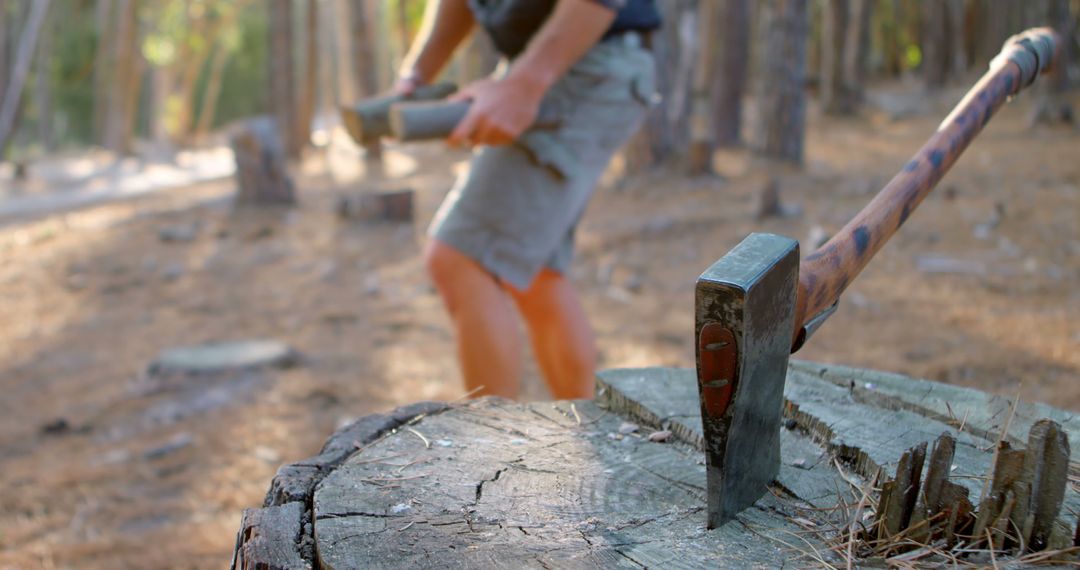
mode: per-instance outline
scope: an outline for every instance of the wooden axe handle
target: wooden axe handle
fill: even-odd
[[[1014,36],[1006,42],[1001,53],[992,61],[988,71],[941,124],[936,132],[865,208],[824,245],[806,257],[800,264],[792,351],[798,350],[812,329],[808,330],[808,323],[819,324],[817,316],[826,314],[838,302],[839,296],[906,220],[1003,104],[1058,60],[1062,42],[1051,28],[1036,28]]]

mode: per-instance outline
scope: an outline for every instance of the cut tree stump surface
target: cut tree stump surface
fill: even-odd
[[[316,548],[322,568],[429,567],[671,567],[707,565],[737,568],[780,567],[789,556],[782,543],[761,538],[758,533],[787,541],[800,528],[784,519],[785,508],[794,517],[792,507],[770,496],[740,516],[738,522],[713,531],[705,531],[705,472],[700,452],[687,446],[648,442],[645,438],[610,439],[624,420],[587,401],[574,403],[581,426],[567,402],[520,405],[498,400],[487,400],[428,418],[368,447],[330,474],[316,491],[314,503]]]
[[[432,412],[378,439],[360,441],[362,449],[327,471],[311,497],[316,568],[441,567],[673,567],[759,568],[818,566],[815,550],[833,564],[844,564],[804,528],[816,509],[832,508],[842,496],[850,505],[859,489],[882,468],[891,477],[904,450],[948,432],[957,439],[951,479],[967,488],[976,502],[990,467],[994,442],[1008,416],[1009,400],[975,391],[893,375],[812,363],[792,362],[785,391],[787,424],[781,428],[782,464],[776,484],[736,520],[713,531],[705,530],[705,477],[696,382],[693,370],[661,369],[612,370],[600,374],[597,401],[518,404],[491,398]],[[1059,421],[1071,440],[1078,434],[1075,416],[1046,406],[1021,404],[1011,421],[1008,437],[1023,445],[1033,421],[1046,416]],[[1062,512],[1063,523],[1075,527],[1080,498],[1070,486]],[[663,429],[674,433],[669,443],[651,443],[649,433]]]

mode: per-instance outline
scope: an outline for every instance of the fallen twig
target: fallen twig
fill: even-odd
[[[406,427],[406,430],[420,438],[424,444],[426,449],[430,449],[431,445],[429,440],[419,432],[411,427]]]

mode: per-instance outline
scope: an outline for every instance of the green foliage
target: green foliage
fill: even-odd
[[[99,40],[99,34],[94,25],[94,11],[92,3],[72,0],[61,0],[54,3],[52,17],[61,19],[60,24],[43,29],[43,33],[53,33],[54,48],[52,60],[48,67],[54,103],[54,119],[60,123],[56,128],[59,135],[63,137],[63,142],[87,144],[93,141],[94,111],[94,58]]]
[[[907,44],[905,52],[905,64],[908,69],[913,69],[918,68],[922,61],[922,52],[919,46],[915,44]]]
[[[223,79],[221,97],[218,104],[214,126],[220,126],[244,117],[265,113],[268,109],[267,88],[269,81],[267,74],[268,40],[266,35],[268,24],[266,10],[260,7],[261,1],[254,6],[244,9],[237,20],[237,25],[226,33],[222,43],[235,46],[226,67]]]

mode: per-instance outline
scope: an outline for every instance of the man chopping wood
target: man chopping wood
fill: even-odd
[[[600,177],[615,152],[635,133],[645,116],[654,92],[654,61],[648,49],[649,34],[661,24],[654,0],[431,0],[420,34],[405,60],[396,90],[405,94],[433,80],[449,60],[454,50],[479,24],[509,62],[499,75],[464,87],[454,98],[472,100],[470,110],[449,138],[451,144],[477,147],[469,172],[452,188],[432,222],[425,263],[456,329],[458,356],[467,389],[478,394],[517,398],[522,370],[522,340],[515,311],[524,319],[533,350],[554,398],[592,398],[597,354],[594,337],[577,293],[567,276],[573,253],[574,230]],[[542,109],[555,120],[530,129]]]

